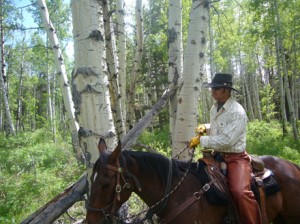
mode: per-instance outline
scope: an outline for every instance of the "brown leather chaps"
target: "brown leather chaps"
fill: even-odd
[[[235,203],[237,207],[239,213],[241,217],[242,224],[262,224],[260,211],[259,206],[251,189],[251,175],[252,169],[251,171],[250,159],[247,153],[243,152],[244,153],[222,153],[224,159],[227,165],[227,178],[230,192]]]

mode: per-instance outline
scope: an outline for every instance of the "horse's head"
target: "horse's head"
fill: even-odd
[[[98,149],[100,153],[100,157],[95,164],[91,178],[91,189],[89,198],[89,202],[87,206],[87,214],[86,219],[87,223],[106,223],[104,222],[112,223],[111,221],[114,216],[123,203],[128,200],[131,194],[132,190],[132,184],[134,184],[128,177],[128,172],[126,166],[122,160],[121,151],[121,144],[120,142],[112,153],[108,153],[106,144],[104,140],[100,139],[98,146]]]

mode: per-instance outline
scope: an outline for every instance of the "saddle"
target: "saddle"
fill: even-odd
[[[226,176],[221,172],[221,163],[223,162],[218,161],[214,158],[214,154],[212,154],[211,150],[203,150],[203,158],[198,160],[198,173],[202,186],[203,186],[213,180],[214,180],[209,190],[204,193],[208,202],[212,204],[225,205],[227,204],[229,208],[229,219],[235,219],[231,217],[233,216],[237,217],[235,206],[230,196],[227,184]],[[263,161],[258,157],[250,154],[251,160],[252,172],[252,179],[251,188],[253,192],[260,207],[263,219],[266,220],[265,202],[265,198],[277,192],[281,189],[279,184],[275,176],[271,170],[265,168]]]

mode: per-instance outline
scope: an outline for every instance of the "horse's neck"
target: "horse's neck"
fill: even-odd
[[[164,188],[158,179],[149,178],[148,174],[147,174],[142,170],[138,169],[137,168],[138,172],[132,172],[133,174],[137,179],[141,187],[141,191],[140,192],[136,186],[134,192],[134,193],[138,195],[148,206],[152,206],[153,205],[163,198],[164,190]]]

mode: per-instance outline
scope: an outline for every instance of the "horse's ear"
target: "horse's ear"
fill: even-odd
[[[100,138],[98,145],[98,150],[100,154],[104,153],[107,149],[107,146],[105,140],[102,138]]]
[[[112,161],[116,161],[120,154],[122,150],[121,146],[121,142],[120,139],[117,146],[112,153],[109,158],[111,162]]]

